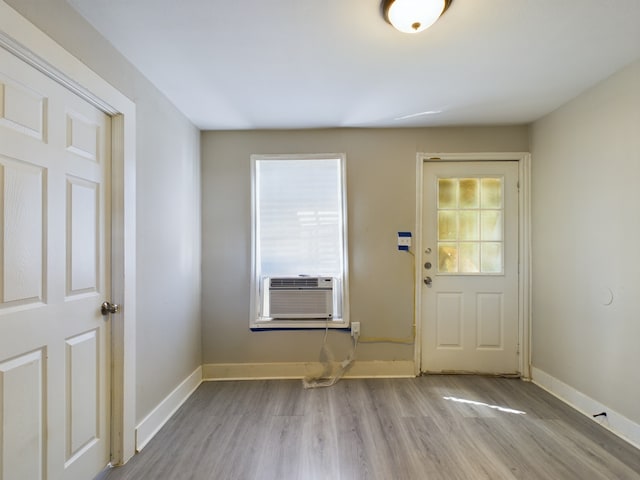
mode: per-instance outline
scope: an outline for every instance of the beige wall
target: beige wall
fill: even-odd
[[[396,249],[396,231],[414,231],[416,196],[416,152],[469,152],[528,151],[528,131],[525,126],[504,128],[354,129],[280,131],[202,132],[203,249],[203,364],[234,363],[303,362],[317,360],[324,331],[249,331],[250,242],[250,155],[276,153],[320,153],[343,152],[347,154],[347,187],[350,272],[351,320],[361,322],[362,336],[410,337],[413,318],[413,257]],[[413,346],[382,344],[360,344],[357,357],[362,360],[413,360]],[[349,336],[342,332],[330,332],[329,341],[339,360],[348,352]]]
[[[136,418],[139,422],[182,381],[201,364],[200,335],[200,206],[199,183],[200,167],[199,132],[174,106],[63,0],[8,0],[7,3],[135,102],[137,119],[137,338],[136,375],[137,379]]]
[[[635,422],[640,424],[640,385],[638,370],[640,363],[640,193],[637,182],[640,177],[640,60],[532,125],[533,297],[533,366],[538,368]]]

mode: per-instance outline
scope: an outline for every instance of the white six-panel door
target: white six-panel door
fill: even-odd
[[[426,372],[464,372],[502,374],[519,374],[518,289],[518,163],[514,161],[451,162],[425,162],[423,172],[423,202],[421,267],[422,271],[422,345],[421,371]]]
[[[106,115],[0,48],[0,432],[0,480],[91,479],[109,462],[110,360],[109,324],[100,313],[100,303],[109,297],[109,223],[110,118]]]

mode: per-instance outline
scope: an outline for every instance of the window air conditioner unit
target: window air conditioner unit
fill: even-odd
[[[333,291],[334,279],[330,277],[271,277],[268,282],[269,296],[269,316],[274,319],[331,319],[333,315]]]

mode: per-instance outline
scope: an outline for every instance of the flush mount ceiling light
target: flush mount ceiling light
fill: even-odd
[[[383,13],[386,21],[392,25],[398,30],[405,33],[417,33],[426,29],[436,22],[447,9],[453,0],[383,0],[382,5]]]

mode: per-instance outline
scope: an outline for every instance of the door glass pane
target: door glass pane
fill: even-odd
[[[479,179],[475,178],[464,178],[459,180],[459,186],[460,192],[459,197],[460,199],[459,208],[478,208],[479,204]]]
[[[457,179],[442,178],[438,180],[438,208],[442,209],[449,208],[457,208]]]
[[[439,243],[438,248],[438,271],[441,272],[453,273],[457,273],[458,269],[457,265],[458,263],[458,256],[457,245],[454,243]]]
[[[503,177],[479,177],[445,178],[438,178],[438,223],[437,227],[438,251],[438,273],[472,274],[477,273],[498,274],[503,272],[504,211],[503,200]]]
[[[502,208],[502,178],[482,178],[481,184],[482,198],[481,208]]]
[[[482,240],[487,241],[502,241],[503,230],[502,223],[502,212],[498,210],[481,211],[481,216]]]
[[[457,228],[457,211],[448,211],[438,211],[438,240],[441,241],[453,240],[457,240],[458,233]]]
[[[480,240],[479,233],[479,214],[477,210],[470,211],[460,211],[459,216],[459,240]]]
[[[481,254],[481,271],[487,273],[502,273],[502,243],[495,243],[482,243]]]
[[[462,273],[475,273],[480,272],[480,255],[479,242],[473,242],[471,243],[460,243],[459,248],[459,271]]]

